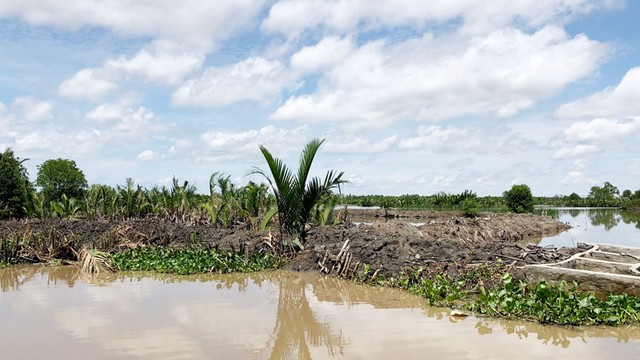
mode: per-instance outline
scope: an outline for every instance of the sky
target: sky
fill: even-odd
[[[410,194],[459,193],[468,188],[480,195],[499,195],[515,184],[527,184],[537,196],[577,193],[585,197],[591,187],[608,181],[622,189],[640,189],[640,20],[640,1],[632,0],[455,0],[186,0],[180,1],[158,0],[0,0],[0,149],[11,148],[23,160],[33,180],[44,160],[58,158],[73,159],[91,183],[123,185],[128,177],[145,187],[169,185],[173,177],[193,183],[205,194],[212,172],[228,174],[237,185],[262,179],[250,174],[254,167],[267,168],[258,146],[263,145],[295,170],[302,147],[313,138],[324,139],[311,174],[322,175],[328,170],[344,171],[349,183],[341,189],[345,194]]]

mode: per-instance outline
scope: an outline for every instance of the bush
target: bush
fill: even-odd
[[[475,217],[478,215],[479,211],[478,206],[478,202],[476,198],[466,198],[462,203],[463,215],[466,217]]]
[[[516,213],[529,213],[533,212],[534,207],[533,202],[533,197],[530,189],[527,185],[521,184],[523,185],[513,185],[511,189],[503,194],[506,204],[510,210]]]

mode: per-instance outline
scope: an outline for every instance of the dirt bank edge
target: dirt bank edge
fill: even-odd
[[[457,265],[464,264],[501,261],[520,265],[558,261],[575,253],[575,249],[557,249],[542,248],[535,245],[542,237],[556,234],[570,227],[548,217],[528,214],[486,214],[473,218],[464,218],[460,213],[427,211],[417,212],[350,211],[351,224],[345,225],[326,226],[312,228],[308,235],[304,250],[284,266],[288,269],[302,271],[320,271],[319,263],[328,253],[337,254],[348,238],[354,263],[367,264],[387,276],[392,276],[407,268],[451,263]],[[0,240],[18,236],[36,238],[54,237],[58,241],[74,241],[78,246],[118,252],[118,247],[135,246],[140,244],[162,246],[200,246],[225,250],[252,252],[258,249],[268,233],[242,229],[221,229],[204,225],[190,225],[151,219],[120,221],[55,220],[5,221],[0,223]]]

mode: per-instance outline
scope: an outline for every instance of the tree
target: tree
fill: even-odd
[[[46,161],[38,167],[38,172],[36,181],[36,185],[40,187],[45,199],[46,203],[53,201],[61,201],[64,194],[68,198],[81,198],[84,194],[88,187],[87,182],[83,173],[76,165],[75,161],[66,159],[58,159],[51,159]]]
[[[0,153],[0,219],[15,217],[19,218],[25,216],[32,187],[29,181],[27,172],[25,168],[22,164],[25,160],[21,160],[15,156],[13,151],[8,148],[2,153]]]
[[[263,171],[255,168],[255,173],[263,175],[269,183],[275,195],[281,234],[292,237],[300,241],[300,245],[304,243],[305,228],[313,209],[323,198],[332,194],[332,190],[347,181],[342,179],[343,172],[336,173],[332,170],[327,172],[324,178],[314,177],[307,181],[312,163],[316,153],[324,140],[314,139],[306,145],[301,155],[297,174],[293,173],[280,158],[276,158],[261,144],[260,149],[269,167],[271,174],[271,178]]]
[[[509,191],[505,191],[503,194],[506,203],[510,210],[516,213],[520,213],[533,212],[533,197],[530,188],[526,185],[522,184],[520,185],[513,185]]]
[[[596,186],[592,187],[588,196],[589,201],[591,206],[598,206],[602,207],[617,206],[619,205],[618,198],[620,193],[618,188],[613,185],[609,182],[605,182],[602,187]]]
[[[566,201],[567,205],[572,206],[581,206],[582,204],[582,198],[577,193],[573,192],[566,198]]]

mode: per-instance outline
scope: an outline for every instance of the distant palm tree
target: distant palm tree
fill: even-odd
[[[255,173],[261,174],[266,178],[274,192],[278,211],[278,218],[281,235],[290,237],[294,242],[298,240],[301,246],[304,242],[305,227],[314,208],[323,198],[332,194],[332,190],[347,181],[342,179],[344,173],[331,170],[326,173],[324,180],[318,177],[314,177],[307,181],[312,163],[316,153],[325,140],[314,139],[306,145],[301,155],[298,171],[296,175],[287,167],[281,159],[275,157],[261,144],[260,149],[269,167],[271,174],[270,178],[262,169],[255,169]]]

